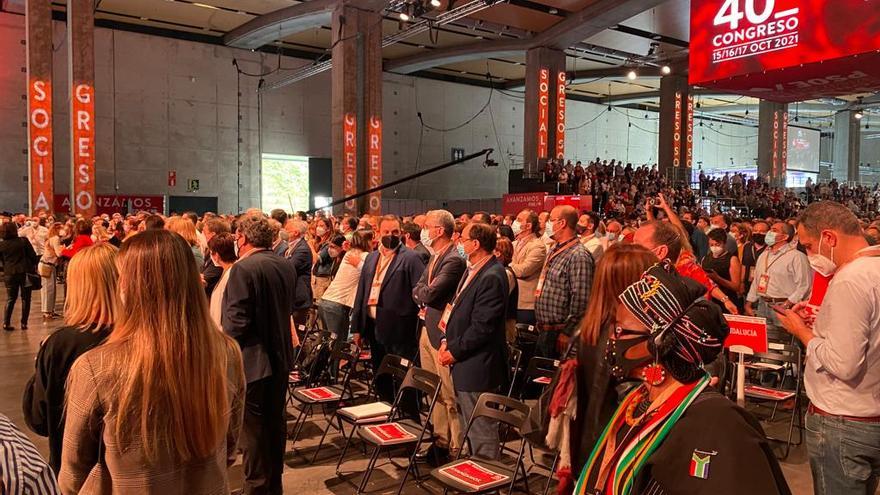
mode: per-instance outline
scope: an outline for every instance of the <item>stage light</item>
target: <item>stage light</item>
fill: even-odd
[[[855,115],[854,113],[854,118],[858,120],[861,120],[864,116],[862,112],[863,111],[856,111]]]
[[[410,20],[410,16],[405,12],[400,12],[398,15],[400,20],[406,22]]]
[[[439,0],[430,0],[430,5],[433,7],[437,8],[441,6],[441,1]]]
[[[671,67],[667,65],[665,65],[661,67],[661,73],[664,75],[669,75],[672,71]]]
[[[627,78],[630,80],[636,80],[638,77],[638,75],[635,70],[630,70],[627,74]]]

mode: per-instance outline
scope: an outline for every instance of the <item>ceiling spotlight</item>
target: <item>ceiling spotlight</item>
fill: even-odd
[[[854,114],[854,118],[858,120],[861,120],[864,116],[864,114],[859,110]]]
[[[630,70],[627,74],[627,78],[630,80],[636,80],[638,77],[638,75],[636,71],[634,70]]]
[[[439,0],[430,0],[430,5],[433,7],[437,8],[441,6],[441,1]]]
[[[667,65],[665,65],[661,67],[661,73],[664,75],[669,75],[672,71],[671,67]]]

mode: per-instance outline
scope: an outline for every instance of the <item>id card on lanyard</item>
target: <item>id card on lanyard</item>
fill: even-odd
[[[557,249],[552,252],[547,258],[540,274],[535,291],[535,297],[537,298],[541,296],[547,273],[549,269],[550,262],[557,256],[573,246],[577,243],[578,239],[579,238],[575,237],[560,246],[557,246]]]
[[[492,258],[492,255],[488,255],[485,259],[474,265],[472,269],[469,269],[468,273],[462,284],[460,285],[452,302],[447,304],[438,323],[438,328],[445,334],[449,319],[454,308],[458,301],[460,296],[466,288],[488,260]]]
[[[769,271],[772,266],[792,250],[794,248],[788,248],[787,250],[780,252],[778,256],[771,262],[769,260],[770,251],[767,252],[768,256],[765,259],[765,264],[764,273],[758,278],[757,287],[757,293],[760,295],[766,295],[769,287],[770,277]]]
[[[367,306],[377,306],[381,290],[382,280],[390,264],[394,257],[394,255],[388,257],[388,261],[383,264],[381,253],[377,264],[377,269],[371,287],[368,299]]]

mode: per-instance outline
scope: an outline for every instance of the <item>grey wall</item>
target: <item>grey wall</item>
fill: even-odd
[[[235,57],[244,71],[258,73],[276,68],[276,56],[210,45],[98,28],[96,32],[97,147],[96,157],[98,193],[186,195],[188,179],[200,179],[200,196],[219,196],[219,210],[226,212],[237,211],[236,72],[231,62]],[[489,89],[385,73],[383,92],[384,177],[388,181],[448,160],[454,146],[469,152],[492,146],[499,167],[486,169],[478,160],[384,191],[385,199],[453,200],[498,198],[507,191],[507,169],[521,167],[523,106],[521,93],[492,91],[490,106],[466,126],[446,132],[422,129],[416,112],[421,111],[426,125],[439,129],[453,128],[472,118],[490,99]],[[25,210],[27,194],[26,122],[24,17],[0,12],[0,46],[5,59],[0,66],[0,209]],[[266,94],[263,99],[262,152],[318,157],[330,157],[330,95],[329,72]],[[618,109],[609,112],[602,106],[568,100],[567,109],[566,155],[572,159],[615,158],[639,164],[657,162],[657,114]],[[260,190],[256,77],[242,77],[241,208],[259,206]],[[69,142],[67,74],[63,23],[55,23],[54,120],[56,191],[63,192],[69,187]],[[756,153],[756,129],[725,124],[723,132],[737,137],[726,137],[715,132],[695,130],[695,161],[704,161],[704,166],[728,164],[733,156],[737,163],[752,163]],[[293,68],[310,62],[283,57],[282,68]],[[167,171],[177,171],[177,187],[167,186]]]

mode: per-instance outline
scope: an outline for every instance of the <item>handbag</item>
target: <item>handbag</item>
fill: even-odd
[[[42,287],[42,281],[40,275],[36,273],[26,273],[24,282],[23,287],[27,289],[34,290],[40,290]]]
[[[532,444],[542,448],[547,448],[546,441],[551,418],[550,405],[560,380],[564,362],[577,357],[570,357],[572,349],[579,339],[580,332],[578,324],[578,330],[574,332],[569,341],[565,351],[561,356],[560,363],[550,383],[544,388],[535,405],[531,407],[529,415],[529,420],[523,429],[523,436]]]
[[[55,264],[42,261],[38,262],[38,274],[43,278],[49,278],[52,274],[54,270]]]

